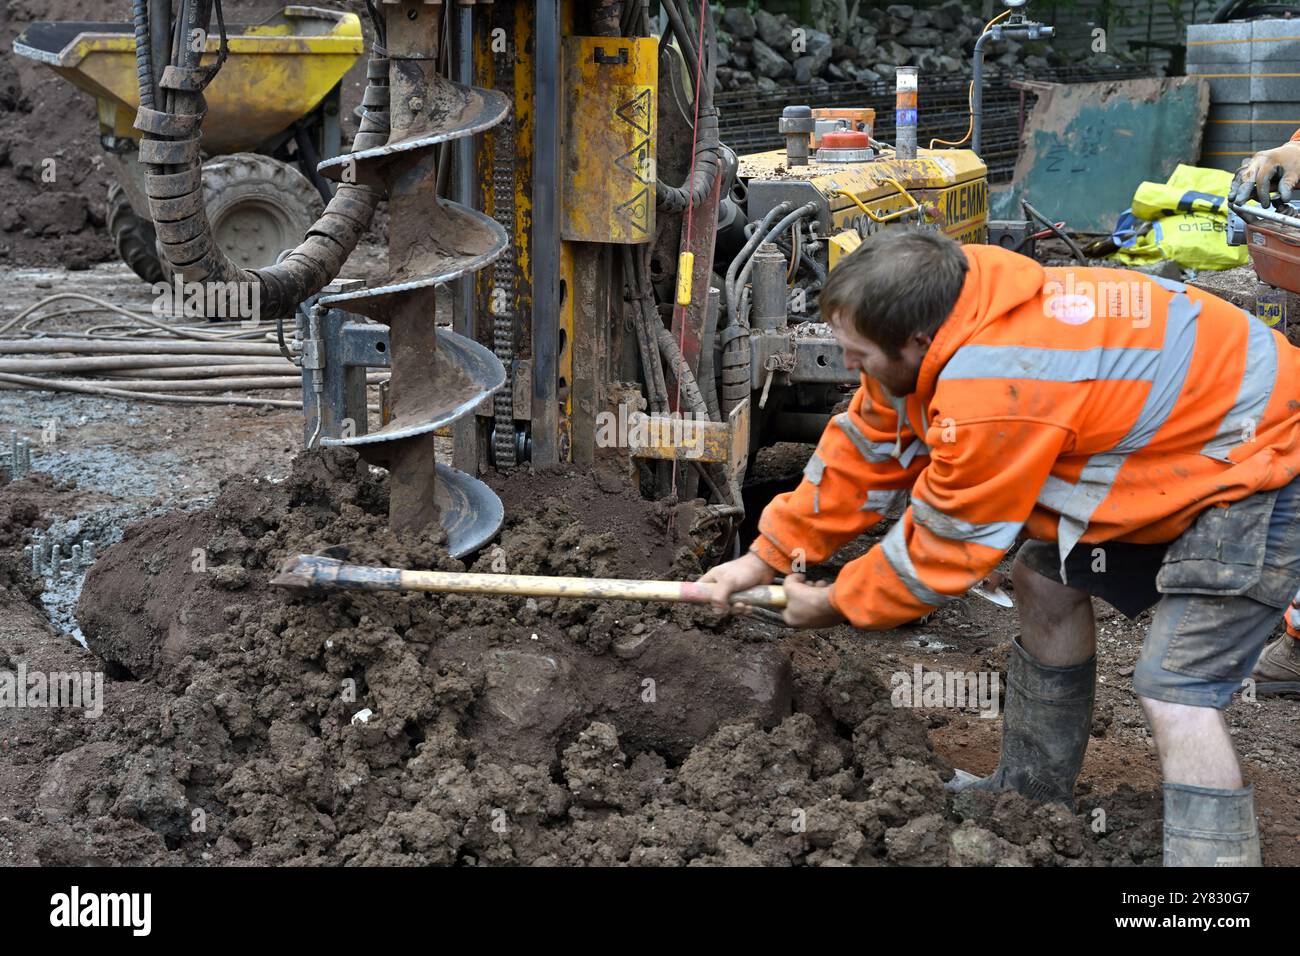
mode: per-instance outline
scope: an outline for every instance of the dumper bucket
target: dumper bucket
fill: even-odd
[[[288,6],[262,23],[251,26],[228,25],[229,58],[205,94],[208,110],[203,129],[203,147],[211,155],[250,151],[283,132],[318,106],[365,50],[359,18],[354,14],[304,6]],[[14,53],[48,64],[55,72],[96,98],[102,133],[138,140],[133,124],[139,102],[133,28],[131,22],[34,22],[13,42]],[[208,37],[203,64],[214,61],[220,40],[215,30]]]

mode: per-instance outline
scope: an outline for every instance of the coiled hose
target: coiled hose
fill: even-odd
[[[151,109],[154,105],[154,85],[148,4],[148,0],[133,0],[132,7],[138,86],[141,106]]]
[[[705,53],[695,48],[696,39],[692,37],[674,0],[661,0],[672,30],[676,36],[691,73],[692,82],[696,84],[697,111],[695,155],[693,169],[688,182],[678,187],[656,180],[656,205],[668,213],[679,213],[697,207],[709,197],[723,166],[723,162],[717,110],[713,103],[713,89],[717,58],[713,19],[709,3],[702,4],[710,52],[708,70],[701,74],[700,59]],[[704,79],[697,83],[696,78],[702,75]]]
[[[741,297],[752,269],[753,251],[763,244],[772,242],[785,231],[800,220],[818,214],[817,202],[809,202],[791,211],[789,201],[779,204],[767,213],[729,267],[726,281],[728,292],[728,323],[721,334],[723,345],[721,368],[721,410],[725,416],[751,393],[751,352],[748,341],[749,331],[746,311],[741,308]],[[783,214],[773,226],[772,220]]]
[[[296,306],[335,278],[369,225],[381,196],[375,188],[357,183],[342,183],[303,241],[273,266],[250,271],[231,261],[215,243],[203,203],[200,136],[205,107],[202,92],[220,67],[227,45],[219,0],[215,7],[222,34],[222,54],[213,67],[200,67],[201,51],[185,40],[196,29],[206,29],[213,9],[209,0],[184,0],[174,36],[183,40],[174,46],[157,88],[152,87],[152,69],[146,71],[139,64],[148,62],[150,28],[138,29],[139,0],[133,0],[137,17],[136,46],[142,101],[134,127],[142,133],[139,158],[146,166],[146,192],[162,252],[170,266],[188,282],[259,282],[262,317],[281,318],[292,314]],[[389,103],[387,50],[376,40],[368,65],[361,124],[352,146],[354,152],[384,145],[389,138],[388,107]],[[146,92],[154,105],[145,105]]]

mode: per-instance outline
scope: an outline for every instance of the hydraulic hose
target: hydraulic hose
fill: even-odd
[[[817,215],[819,205],[814,201],[805,204],[786,214],[776,225],[772,226],[755,247],[759,247],[764,243],[771,243],[795,223],[808,216]],[[738,293],[745,288],[754,261],[752,254],[744,264],[736,280],[735,287]],[[730,299],[728,305],[732,325],[738,325],[744,322],[739,306],[739,293],[733,303]],[[755,236],[762,235],[762,229],[755,230]]]
[[[200,67],[201,52],[188,42],[175,43],[158,88],[168,93],[165,102],[153,90],[153,107],[144,105],[145,87],[134,127],[141,132],[140,161],[146,165],[146,191],[161,250],[169,265],[188,282],[259,282],[261,315],[268,318],[291,315],[296,306],[335,278],[372,219],[381,195],[372,186],[343,182],[302,242],[273,266],[248,271],[233,263],[215,243],[203,203],[200,137],[204,108],[202,91],[219,70],[227,45],[219,0],[215,7],[222,34],[221,54],[213,67]],[[377,40],[372,47],[360,129],[352,145],[353,152],[385,145],[388,138],[388,53]],[[184,0],[173,37],[186,38],[207,27],[212,11],[211,0]],[[136,31],[138,61],[150,33]]]
[[[725,292],[728,309],[728,316],[730,320],[732,303],[737,301],[739,297],[736,287],[736,278],[741,268],[749,259],[776,218],[790,211],[792,204],[789,200],[772,207],[759,222],[751,235],[729,266],[725,279]]]
[[[141,105],[147,108],[153,108],[155,91],[153,72],[148,0],[133,0],[132,11],[135,45],[135,54],[137,70],[137,80]]]
[[[656,181],[656,205],[669,213],[678,213],[697,207],[709,197],[723,165],[717,111],[713,103],[713,79],[716,67],[713,18],[709,4],[702,5],[712,55],[708,70],[702,74],[699,61],[705,52],[695,50],[695,39],[691,35],[674,0],[661,0],[687,63],[695,90],[698,118],[695,131],[695,153],[693,169],[688,182],[678,188],[660,180]]]

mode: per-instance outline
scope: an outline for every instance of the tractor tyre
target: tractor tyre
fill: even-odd
[[[305,176],[291,165],[260,154],[236,153],[211,159],[203,168],[204,204],[215,242],[234,263],[246,269],[256,269],[274,264],[281,252],[297,247],[323,211],[323,203],[319,192]]]
[[[121,260],[144,281],[151,284],[164,281],[165,273],[157,252],[155,231],[152,222],[136,214],[121,186],[115,182],[109,184],[107,199],[107,226],[115,247]]]

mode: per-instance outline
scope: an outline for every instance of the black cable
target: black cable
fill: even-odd
[[[311,182],[327,204],[334,195],[330,183],[318,172],[319,157],[304,123],[299,122],[294,124],[294,139],[297,150],[297,166]]]
[[[1086,255],[1074,240],[1068,236],[1050,220],[1037,210],[1026,200],[1022,199],[1022,207],[1027,214],[1049,228],[1054,233],[1069,247],[1079,264],[1086,266],[1089,261]]]
[[[827,270],[818,262],[809,255],[806,249],[800,248],[800,264],[807,267],[814,277],[821,282],[825,282],[828,278]],[[788,261],[792,254],[790,243],[779,238],[774,244],[786,255]]]
[[[710,196],[722,167],[721,144],[717,109],[713,103],[712,66],[706,74],[699,72],[700,61],[687,28],[673,0],[663,0],[664,9],[668,14],[691,71],[691,82],[695,86],[696,110],[695,149],[694,166],[689,181],[681,187],[672,186],[658,179],[656,183],[656,205],[668,213],[680,213],[699,206]],[[712,24],[711,8],[705,2],[703,11],[708,26]]]
[[[699,64],[699,52],[695,46],[695,41],[684,21],[681,12],[673,0],[661,0],[661,4],[668,17],[671,31],[677,38],[688,67],[693,83],[695,77],[700,75]]]
[[[738,297],[740,291],[736,286],[736,277],[761,242],[761,238],[777,217],[789,211],[793,204],[787,200],[778,204],[766,213],[762,220],[758,222],[745,244],[729,265],[724,281],[725,285],[724,290],[728,311],[728,318],[731,314],[732,304]]]
[[[366,0],[366,5],[372,24],[376,38],[381,46],[387,46],[386,33],[386,23],[377,10],[372,0]]]
[[[137,81],[140,94],[141,106],[152,110],[155,100],[155,91],[153,73],[150,26],[148,8],[148,0],[133,0],[132,10],[135,44],[135,55],[137,70]]]
[[[798,228],[797,223],[804,218],[817,215],[819,211],[817,201],[811,201],[790,212],[773,226],[768,231],[754,248],[760,248],[762,244],[772,242],[790,227]],[[735,288],[743,293],[753,264],[752,254],[740,270],[735,282]],[[741,314],[738,300],[733,308],[729,300],[728,305],[730,312],[728,328],[738,327],[744,325],[744,319]],[[760,235],[761,229],[754,234]]]

